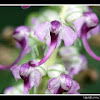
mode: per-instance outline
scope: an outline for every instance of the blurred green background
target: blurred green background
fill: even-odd
[[[26,22],[27,17],[30,13],[37,12],[43,8],[48,8],[46,7],[40,6],[30,7],[29,9],[25,10],[23,10],[20,6],[18,7],[8,7],[2,6],[4,7],[0,7],[0,64],[8,65],[14,61],[14,59],[16,59],[20,51],[20,50],[15,48],[13,41],[9,37],[10,32],[9,27],[12,29],[20,25],[25,25],[25,20]],[[81,93],[86,94],[91,93],[100,93],[100,62],[97,61],[90,57],[84,49],[82,46],[82,50],[81,53],[85,55],[88,61],[88,65],[89,69],[85,72],[79,73],[80,74],[76,76],[77,81],[79,82],[81,87],[80,92]],[[0,94],[2,94],[5,88],[14,84],[16,84],[21,81],[17,81],[17,83],[12,74],[9,70],[3,71],[0,70]],[[100,35],[94,37],[89,40],[92,48],[95,53],[100,56]],[[99,6],[91,7],[93,11],[97,14],[97,15],[100,20],[100,8]],[[8,27],[9,33],[5,34],[6,31],[4,30],[7,30]]]

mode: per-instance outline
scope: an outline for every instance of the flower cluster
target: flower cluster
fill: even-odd
[[[96,56],[89,46],[88,41],[87,39],[91,37],[93,35],[98,34],[99,30],[99,21],[96,15],[90,8],[86,7],[80,7],[72,6],[74,7],[69,7],[69,9],[65,9],[60,15],[55,11],[51,10],[48,10],[45,11],[37,17],[33,16],[31,20],[31,27],[25,26],[18,26],[15,30],[13,34],[13,38],[14,38],[16,42],[16,47],[21,48],[21,52],[18,57],[12,65],[6,66],[0,65],[0,69],[3,70],[10,69],[16,80],[18,80],[22,79],[23,81],[23,85],[21,85],[21,93],[27,94],[31,93],[30,92],[33,88],[38,90],[38,87],[41,86],[43,78],[47,76],[47,85],[45,91],[45,93],[54,94],[79,94],[79,92],[80,86],[76,80],[74,80],[74,76],[81,72],[82,71],[87,69],[87,60],[84,55],[78,52],[78,48],[74,46],[74,44],[78,38],[81,39],[86,50],[89,54],[91,56],[95,59],[99,61],[100,61],[100,57]],[[36,44],[40,43],[42,49],[40,50],[42,57],[36,57],[32,47],[36,45]],[[29,61],[22,64],[19,64],[22,58],[30,52],[35,56],[34,59],[29,60]],[[14,90],[16,90],[16,86],[12,86],[7,88],[4,92],[6,94],[11,93],[15,93]],[[29,6],[22,6],[23,10],[29,8]],[[31,42],[34,43],[30,45],[30,39],[36,42]],[[48,65],[47,62],[51,63],[53,65]],[[46,13],[50,11],[50,16]],[[44,18],[48,17],[47,20]]]

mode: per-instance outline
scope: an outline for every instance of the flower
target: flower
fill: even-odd
[[[50,79],[48,83],[48,88],[51,94],[60,94],[64,92],[68,92],[71,88],[73,83],[71,77],[67,75],[62,73],[62,75],[61,73],[59,77]]]
[[[72,60],[68,58],[71,57],[79,55],[78,49],[76,47],[72,46],[68,47],[61,47],[59,50],[59,55],[64,62],[65,60],[65,62],[70,60]]]
[[[86,69],[87,69],[87,61],[86,57],[82,54],[79,54],[77,48],[73,46],[70,47],[63,47],[59,50],[59,54],[60,54],[62,61],[63,59],[64,65],[65,67],[68,72],[68,74],[71,78],[75,77],[73,76]]]
[[[61,73],[67,73],[65,67],[63,65],[59,64],[54,64],[54,65],[47,67],[47,75],[51,78],[59,77]],[[39,68],[38,66],[37,68]]]
[[[19,72],[20,76],[24,81],[24,94],[28,94],[28,91],[34,86],[35,87],[39,86],[41,79],[41,74],[39,70],[31,67],[27,64],[29,63],[24,63],[26,64],[23,64],[20,68]]]
[[[56,20],[52,21],[51,23],[47,22],[44,22],[40,24],[34,28],[34,33],[38,38],[41,42],[42,41],[46,38],[46,42],[49,48],[48,52],[47,53],[42,60],[40,60],[37,64],[37,65],[32,62],[34,61],[30,61],[29,64],[30,66],[35,67],[40,65],[44,63],[51,55],[55,49],[56,48],[60,46],[61,42],[61,40],[63,40],[65,45],[65,46],[69,46],[73,44],[77,37],[77,36],[73,30],[68,26],[62,26],[60,22]]]
[[[9,69],[10,68],[18,63],[19,63],[19,62],[25,55],[29,53],[31,49],[29,45],[28,38],[30,32],[30,28],[26,26],[20,26],[16,28],[13,34],[13,38],[16,40],[17,46],[18,47],[22,48],[21,49],[21,51],[18,57],[11,65],[7,66],[0,65],[0,69],[3,70]]]
[[[84,55],[80,54],[82,55],[77,56],[72,58],[73,62],[68,66],[69,65],[65,65],[67,72],[68,70],[68,75],[73,78],[75,74],[76,76],[78,73],[87,69],[87,60]],[[69,63],[70,63],[70,62],[69,61]]]
[[[93,35],[98,33],[99,32],[98,19],[96,15],[97,14],[95,14],[92,12],[84,12],[82,17],[81,17],[74,21],[74,25],[79,38],[82,38],[82,36],[87,35],[89,37],[88,35],[92,34],[90,35],[94,34]]]
[[[99,21],[96,15],[96,14],[91,11],[92,12],[85,12],[83,13],[83,17],[77,18],[79,19],[75,20],[74,24],[76,32],[77,32],[79,38],[82,40],[84,47],[90,56],[94,58],[96,60],[100,61],[100,57],[97,56],[91,49],[88,43],[88,40],[87,40],[89,37],[98,33],[100,29],[99,24],[98,26]]]

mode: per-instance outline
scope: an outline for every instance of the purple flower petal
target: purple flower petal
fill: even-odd
[[[75,81],[73,79],[73,84],[71,88],[67,93],[68,94],[79,94],[78,89],[79,91],[80,87],[79,84]]]
[[[12,72],[16,80],[18,79],[22,79],[21,78],[19,74],[20,65],[15,65],[10,68],[10,69]]]
[[[73,44],[77,37],[76,33],[69,27],[67,25],[65,28],[64,26],[61,32],[62,34],[62,38],[64,41],[65,46],[69,46]]]
[[[47,46],[50,47],[51,42],[51,38],[50,33],[47,37],[46,42]]]
[[[82,17],[78,18],[78,19],[74,21],[74,26],[78,37],[81,38],[81,29],[85,21],[83,20],[85,20],[84,17]]]
[[[20,42],[22,39],[28,36],[30,32],[30,28],[26,26],[20,26],[16,28],[13,34],[14,39],[15,39]]]
[[[22,65],[21,66],[19,71],[21,78],[25,80],[26,78],[26,81],[29,76],[31,72],[31,67],[27,64],[29,63],[26,63]]]
[[[67,90],[71,89],[72,83],[72,79],[70,78],[71,77],[65,74],[61,74],[59,77],[50,79],[48,83],[48,88],[51,94],[57,94],[61,93],[65,91],[69,91]]]
[[[49,80],[48,84],[48,88],[51,94],[57,94],[58,91],[60,87],[60,81],[59,77],[57,78],[53,78]]]
[[[96,27],[92,29],[87,33],[87,37],[89,38],[93,35],[97,35],[100,31],[100,25],[97,25]]]
[[[25,94],[28,93],[29,88],[30,90],[33,86],[37,86],[35,87],[39,86],[41,79],[42,75],[41,77],[41,74],[38,70],[38,69],[33,68],[28,65],[28,63],[26,63],[22,65],[20,69],[20,75],[21,77],[24,81],[24,92]]]
[[[95,13],[88,11],[90,12],[84,12],[83,15],[85,19],[85,23],[86,22],[88,27],[91,28],[89,27],[94,27],[92,28],[96,27],[99,21]]]
[[[62,26],[60,22],[55,20],[51,22],[51,27],[50,32],[57,34],[60,32]]]
[[[45,37],[49,34],[50,34],[50,23],[48,22],[44,22],[38,25],[34,28],[34,33],[38,38],[39,40],[43,41]]]
[[[29,80],[30,88],[34,87],[32,86],[38,87],[40,83],[41,79],[41,74],[39,70],[34,68],[33,68],[31,73],[30,74]]]
[[[97,17],[96,14],[94,14],[93,12],[85,12],[83,13],[83,17],[78,18],[77,20],[74,21],[74,26],[75,26],[75,29],[77,33],[79,38],[82,38],[82,35],[84,35],[84,34],[88,34],[88,36],[87,37],[89,38],[91,35],[93,35],[93,32],[94,34],[98,33],[99,30],[99,27],[96,27],[98,25],[98,19]],[[94,28],[96,27],[96,29],[92,30]],[[87,32],[88,32],[88,33]],[[95,32],[95,33],[94,32]]]
[[[56,48],[59,47],[62,41],[61,38],[62,40],[61,34],[59,34],[57,42],[57,44]]]
[[[60,76],[61,86],[62,89],[68,91],[72,86],[72,81],[71,77],[65,74],[61,74]]]

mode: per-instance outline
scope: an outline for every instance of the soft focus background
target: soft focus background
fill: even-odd
[[[34,6],[36,7],[30,7],[29,9],[25,10],[24,10],[20,7],[6,7],[2,6],[4,7],[0,7],[0,64],[7,65],[11,64],[17,57],[20,51],[20,50],[15,47],[15,43],[13,39],[12,38],[12,33],[15,27],[26,24],[26,20],[28,15],[34,12],[37,12],[43,8],[45,9],[49,7],[40,7]],[[79,82],[81,89],[80,88],[80,93],[86,94],[91,93],[100,93],[100,62],[95,60],[87,54],[87,53],[82,46],[82,50],[81,53],[85,55],[88,61],[88,66],[89,68],[85,71],[80,73],[76,76],[76,80]],[[14,78],[12,74],[9,70],[3,71],[0,70],[0,94],[2,94],[5,88],[14,84],[16,84],[16,80]],[[89,42],[93,50],[96,54],[100,56],[100,34],[98,34],[90,39]],[[96,13],[100,21],[100,7],[98,6],[91,6],[92,10]],[[27,59],[28,57],[30,55],[27,55]],[[21,81],[17,81],[17,83],[19,82]],[[57,7],[52,7],[55,8]],[[26,60],[25,58],[24,60]]]

